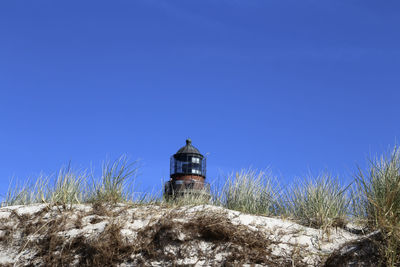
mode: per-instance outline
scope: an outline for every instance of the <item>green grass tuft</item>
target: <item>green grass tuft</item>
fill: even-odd
[[[102,174],[101,178],[99,182],[94,181],[90,192],[89,201],[92,202],[100,201],[101,202],[111,202],[113,203],[122,202],[134,199],[134,183],[138,169],[137,162],[130,163],[125,155],[120,157],[120,158],[112,162],[107,160],[104,164],[103,162],[102,170]]]
[[[396,146],[389,155],[385,155],[370,161],[369,167],[366,172],[359,171],[356,177],[357,188],[359,193],[358,197],[357,210],[359,211],[358,215],[364,217],[368,224],[371,228],[381,230],[385,237],[385,243],[382,249],[382,253],[385,259],[387,266],[396,266],[400,265],[400,149]]]
[[[121,202],[133,201],[134,197],[134,182],[138,169],[137,162],[130,163],[126,156],[122,156],[114,162],[107,161],[102,165],[102,174],[100,179],[96,179],[85,171],[79,171],[75,170],[70,167],[62,167],[55,177],[40,175],[33,184],[30,178],[22,184],[16,183],[11,183],[5,199],[0,206],[25,205],[36,203],[46,203],[52,205],[60,205],[65,206],[75,204],[91,202],[110,202],[114,203]],[[147,196],[140,196],[140,201],[146,201],[153,198]]]
[[[281,191],[275,178],[271,174],[265,172],[249,169],[245,170],[242,170],[228,176],[222,190],[217,198],[222,206],[231,209],[255,214],[272,215],[276,215],[279,210],[279,195]]]
[[[7,194],[4,201],[2,201],[1,205],[2,207],[6,206],[19,205],[28,205],[28,204],[45,202],[48,196],[47,189],[49,181],[49,177],[40,174],[34,182],[30,179],[28,179],[22,183],[17,180],[15,182],[11,181],[9,187]]]
[[[317,176],[308,175],[305,179],[299,180],[285,193],[286,211],[288,216],[300,221],[302,224],[317,228],[325,228],[334,225],[340,224],[345,221],[350,203],[345,192],[348,189],[340,185],[338,178],[334,177],[327,173],[323,173]]]
[[[48,187],[48,191],[42,190],[47,193],[47,196],[43,198],[43,201],[50,203],[54,205],[61,205],[65,206],[67,205],[78,204],[85,201],[85,193],[84,189],[85,185],[86,172],[81,172],[72,170],[70,166],[65,168],[61,168],[52,186]]]

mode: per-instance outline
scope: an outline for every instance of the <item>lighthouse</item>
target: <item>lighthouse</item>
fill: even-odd
[[[191,139],[186,139],[186,145],[179,149],[170,159],[170,180],[165,183],[164,194],[167,197],[174,196],[174,197],[182,195],[185,193],[195,194],[202,193],[200,194],[208,193],[210,189],[209,184],[205,182],[206,176],[206,158],[200,153],[198,149],[193,146]]]

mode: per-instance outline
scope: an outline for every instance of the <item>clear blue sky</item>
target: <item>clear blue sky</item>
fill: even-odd
[[[364,165],[368,155],[386,151],[400,136],[400,1],[334,0],[330,1],[242,0],[157,1],[153,0],[129,1],[5,1],[0,2],[0,194],[4,194],[12,176],[21,179],[43,172],[49,174],[70,161],[74,167],[83,168],[98,164],[108,156],[113,159],[126,152],[132,160],[141,159],[142,167],[138,182],[143,190],[159,189],[162,181],[169,177],[169,157],[183,145],[188,136],[203,154],[208,153],[208,180],[212,181],[221,174],[251,166],[262,169],[269,166],[285,183],[308,172],[329,169],[347,181],[356,163]]]

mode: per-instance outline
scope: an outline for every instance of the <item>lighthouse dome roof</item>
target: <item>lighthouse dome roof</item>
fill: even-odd
[[[191,139],[187,139],[186,141],[186,145],[179,149],[176,154],[196,154],[202,157],[203,157],[197,148],[194,147],[191,143]]]

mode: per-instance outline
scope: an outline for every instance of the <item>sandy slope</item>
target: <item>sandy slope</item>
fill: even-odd
[[[153,266],[178,265],[214,266],[236,264],[240,265],[256,263],[260,266],[322,266],[327,258],[336,250],[347,242],[358,240],[359,236],[342,229],[329,229],[325,232],[280,219],[249,215],[209,205],[190,207],[172,208],[157,206],[132,206],[121,204],[112,206],[96,205],[75,205],[71,207],[51,206],[43,204],[24,206],[11,206],[0,209],[0,266],[22,266],[32,264],[40,266],[58,265],[123,266],[133,266],[142,265]]]

